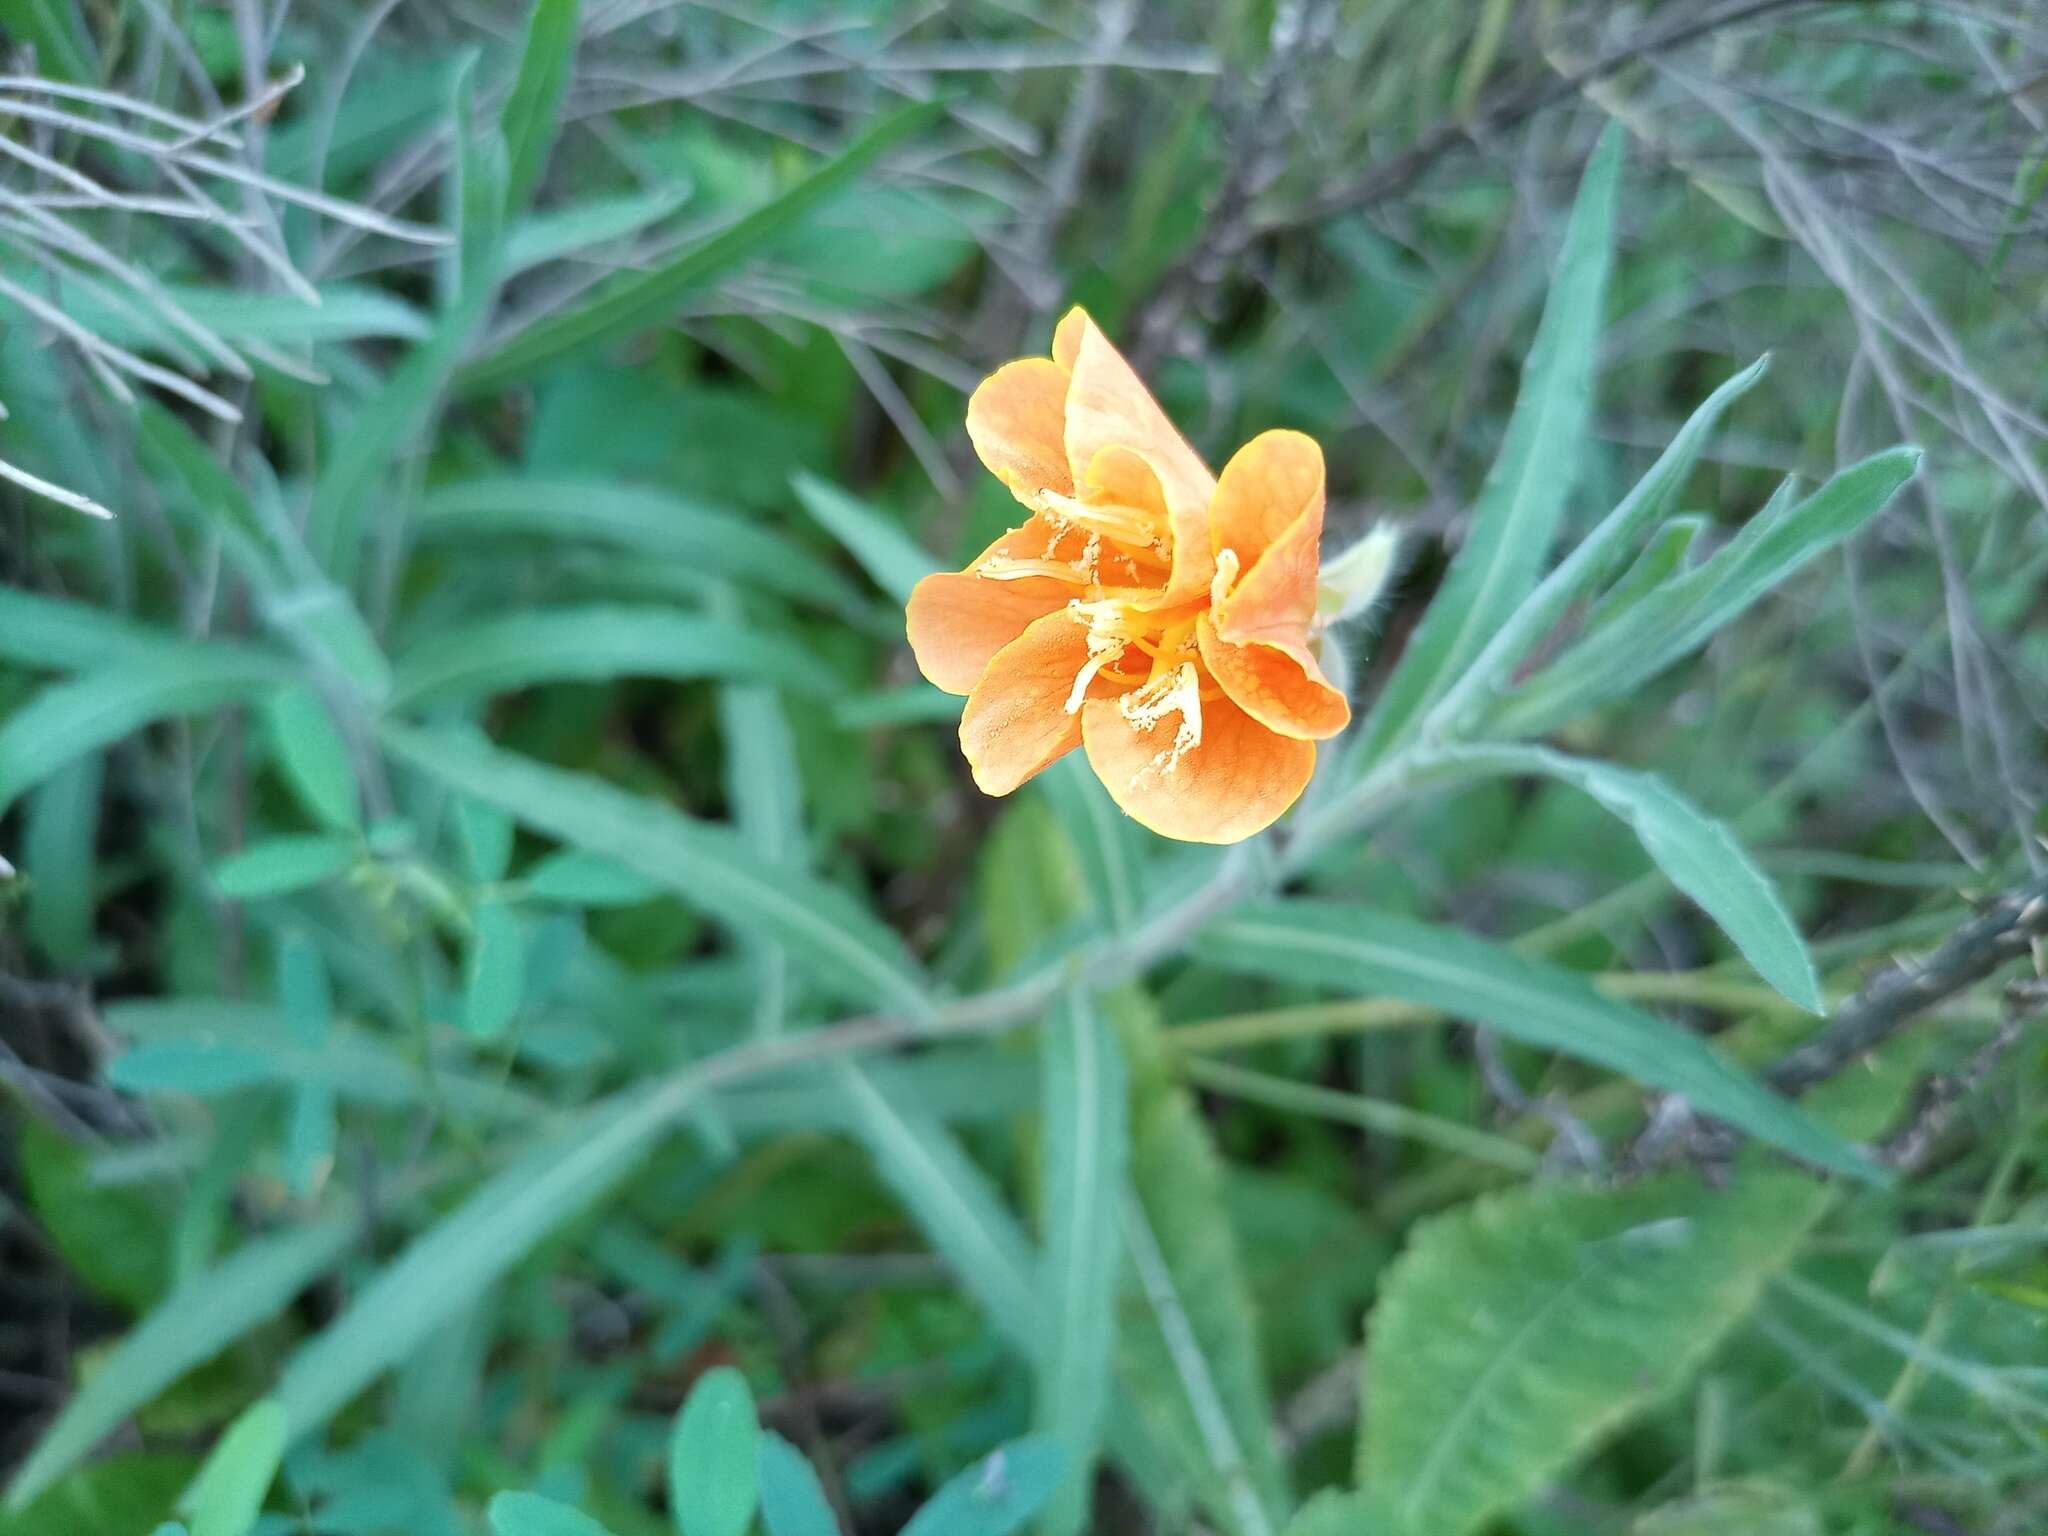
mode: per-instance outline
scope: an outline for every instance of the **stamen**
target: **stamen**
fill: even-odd
[[[1155,515],[1140,508],[1109,502],[1093,503],[1048,490],[1040,493],[1047,517],[1099,532],[1118,542],[1164,552],[1164,540]]]
[[[1219,605],[1226,600],[1240,573],[1240,561],[1234,550],[1226,547],[1215,554],[1215,571],[1210,590],[1211,605]]]
[[[1093,581],[1092,572],[1082,565],[1069,562],[1046,559],[1027,560],[1005,555],[992,556],[974,569],[976,575],[991,580],[1016,580],[1031,577],[1045,577],[1073,585],[1087,585]]]
[[[1155,755],[1133,778],[1133,785],[1148,772],[1172,773],[1185,755],[1200,744],[1202,737],[1201,686],[1194,663],[1185,661],[1174,671],[1161,674],[1119,700],[1120,711],[1135,728],[1149,732],[1172,713],[1180,717],[1172,743]]]

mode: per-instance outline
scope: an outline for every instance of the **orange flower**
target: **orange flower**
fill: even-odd
[[[998,369],[968,403],[967,430],[983,462],[1032,514],[961,571],[923,579],[908,601],[908,637],[924,675],[943,690],[968,696],[959,735],[977,785],[992,796],[1009,793],[1078,745],[1124,812],[1161,835],[1198,842],[1235,843],[1270,824],[1298,798],[1312,774],[1316,745],[1348,724],[1349,704],[1318,667],[1314,645],[1325,470],[1318,445],[1295,431],[1267,431],[1242,447],[1216,479],[1174,428],[1129,364],[1078,307],[1056,327],[1051,358],[1025,358]]]

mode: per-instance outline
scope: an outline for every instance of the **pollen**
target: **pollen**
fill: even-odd
[[[1149,734],[1171,714],[1180,716],[1172,741],[1155,755],[1137,777],[1150,773],[1172,774],[1187,753],[1200,745],[1203,730],[1200,679],[1194,662],[1184,661],[1175,669],[1159,673],[1144,685],[1119,699],[1119,710],[1133,726]]]

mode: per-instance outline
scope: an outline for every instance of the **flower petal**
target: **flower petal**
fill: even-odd
[[[1207,585],[1208,575],[1199,575],[1211,561],[1206,525],[1208,505],[1217,485],[1212,474],[1172,424],[1125,358],[1078,307],[1062,319],[1054,340],[1055,359],[1071,368],[1072,380],[1065,399],[1065,440],[1067,459],[1076,481],[1083,481],[1103,449],[1122,446],[1141,457],[1157,476],[1170,517],[1175,567],[1173,586],[1181,586],[1185,564],[1187,581],[1197,587]]]
[[[1235,644],[1222,638],[1207,615],[1198,622],[1197,633],[1203,664],[1232,701],[1261,724],[1281,735],[1304,740],[1324,740],[1341,732],[1350,722],[1350,708],[1344,694],[1327,679],[1310,649],[1290,642]]]
[[[1081,716],[1064,709],[1076,677],[1088,661],[1087,628],[1062,612],[1038,618],[991,660],[968,700],[959,727],[960,741],[978,787],[991,796],[1007,795],[1081,742]],[[1098,679],[1091,686],[1091,694],[1112,692],[1110,683]]]
[[[1023,502],[1033,506],[1039,491],[1049,489],[1064,495],[1073,494],[1074,479],[1068,464],[1064,440],[1065,403],[1070,381],[1067,370],[1049,358],[1037,357],[1010,362],[985,379],[968,400],[967,431],[983,464]]]
[[[1131,817],[1161,835],[1187,841],[1218,843],[1238,842],[1270,825],[1299,797],[1313,773],[1316,745],[1273,733],[1224,696],[1202,701],[1202,740],[1168,769],[1157,765],[1175,727],[1170,717],[1145,730],[1131,723],[1114,699],[1090,699],[1081,711],[1083,735],[1090,764],[1116,803]]]
[[[931,574],[916,583],[906,608],[906,629],[920,672],[937,687],[954,694],[969,694],[996,653],[1019,636],[1034,619],[1063,608],[1081,589],[1078,571],[1072,584],[1047,575],[1000,580],[975,574],[990,558],[1041,559],[1058,536],[1044,520],[1035,518],[995,540],[964,572]]]
[[[1260,639],[1303,649],[1315,611],[1324,505],[1324,469],[1321,451],[1313,440],[1297,432],[1275,430],[1260,434],[1238,451],[1225,468],[1211,509],[1210,536],[1219,556],[1227,549],[1235,555],[1241,571],[1231,589],[1214,603],[1214,619],[1219,636],[1238,644]]]

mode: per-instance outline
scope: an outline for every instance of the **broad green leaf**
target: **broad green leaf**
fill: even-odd
[[[849,613],[862,608],[862,596],[847,580],[780,535],[733,512],[663,490],[608,480],[504,475],[454,481],[429,491],[417,507],[418,535],[424,541],[497,541],[510,533],[557,541],[594,543],[684,569],[725,576]]]
[[[114,1087],[133,1094],[182,1093],[201,1097],[222,1094],[275,1080],[283,1074],[278,1060],[265,1050],[227,1042],[167,1041],[144,1043],[114,1058],[106,1067],[106,1080]]]
[[[471,1303],[551,1233],[599,1200],[633,1170],[697,1098],[699,1084],[688,1075],[592,1105],[564,1129],[534,1145],[524,1156],[488,1179],[372,1276],[338,1317],[299,1347],[285,1366],[276,1390],[294,1440],[320,1425],[377,1377],[412,1354],[429,1335]]]
[[[1729,409],[1755,386],[1768,370],[1768,354],[1721,385],[1696,410],[1645,475],[1585,539],[1521,603],[1429,714],[1428,727],[1457,732],[1471,727],[1513,671],[1577,601],[1619,564],[1627,547],[1665,514],[1691,475],[1708,441]]]
[[[1814,1164],[1882,1183],[1887,1177],[1869,1158],[1729,1061],[1697,1034],[1603,995],[1571,971],[1526,957],[1461,931],[1333,903],[1295,900],[1251,906],[1207,930],[1199,950],[1205,960],[1217,965],[1359,994],[1385,994],[1472,1021],[1529,1044],[1559,1051],[1684,1097],[1696,1108]]]
[[[0,811],[52,773],[81,756],[114,743],[164,718],[207,711],[256,698],[288,677],[285,663],[268,655],[224,648],[216,651],[128,662],[45,688],[0,723]]]
[[[944,110],[935,102],[919,102],[901,109],[871,126],[855,143],[772,200],[652,270],[621,275],[583,303],[534,324],[510,342],[464,369],[457,386],[467,395],[499,388],[568,352],[599,346],[664,323],[689,296],[754,254],[907,137],[933,124]]]
[[[757,1457],[760,1516],[769,1536],[841,1536],[838,1523],[816,1473],[808,1461],[794,1446],[776,1434],[766,1433],[761,1437]]]
[[[668,1488],[671,1514],[679,1536],[744,1536],[752,1523],[757,1500],[757,1460],[760,1435],[753,1398],[743,1375],[730,1367],[715,1367],[698,1378],[676,1419],[669,1445]]]
[[[1591,422],[1594,371],[1609,274],[1615,192],[1626,135],[1611,125],[1588,166],[1568,225],[1554,282],[1523,372],[1521,388],[1498,454],[1475,503],[1468,535],[1364,725],[1363,753],[1375,759],[1401,739],[1473,662],[1487,642],[1527,598],[1552,547],[1564,508],[1579,471]]]
[[[186,1500],[191,1536],[248,1536],[278,1470],[285,1445],[285,1418],[277,1402],[266,1398],[250,1406],[230,1425],[203,1465]]]
[[[82,85],[97,85],[103,76],[91,35],[77,9],[59,0],[0,0],[0,26],[21,43],[34,49],[40,66],[50,77]]]
[[[501,1035],[513,1021],[523,997],[526,969],[525,929],[518,913],[509,903],[488,899],[477,906],[466,960],[463,1025],[471,1033],[486,1040]]]
[[[1499,773],[1545,775],[1578,787],[1629,825],[1646,851],[1672,883],[1711,916],[1763,978],[1788,999],[1815,1014],[1824,1011],[1824,1001],[1807,947],[1777,890],[1725,824],[1706,815],[1657,776],[1539,748],[1507,743],[1444,747],[1428,754],[1432,760]]]
[[[1628,1536],[1826,1536],[1826,1528],[1813,1504],[1798,1492],[1761,1483],[1737,1483],[1712,1487],[1646,1513],[1629,1527]]]
[[[814,519],[843,546],[879,588],[899,603],[907,602],[916,583],[937,568],[937,562],[905,534],[893,519],[851,494],[809,473],[800,472],[791,480],[799,499]]]
[[[504,198],[508,214],[526,207],[539,180],[558,129],[559,112],[572,70],[576,48],[579,0],[534,0],[518,74],[501,115],[501,129],[506,143],[508,168]]]
[[[294,1038],[302,1045],[316,1049],[326,1041],[333,1025],[333,997],[328,973],[317,946],[305,933],[294,930],[281,935],[277,944],[277,995]]]
[[[360,827],[360,800],[354,771],[344,742],[320,697],[309,687],[299,686],[280,690],[268,703],[266,717],[273,756],[303,805],[317,819],[333,830],[354,831]]]
[[[100,1536],[100,1532],[163,1532],[162,1522],[196,1469],[196,1458],[189,1454],[114,1452],[79,1466],[30,1503],[0,1513],[0,1536]]]
[[[1511,695],[1496,719],[1499,730],[1533,735],[1571,718],[1602,699],[1631,689],[1683,658],[1772,589],[1869,522],[1916,471],[1922,453],[1917,448],[1897,446],[1841,471],[1803,501],[1777,500],[1710,559],[1659,587],[1653,599],[1640,602],[1576,643]]]
[[[663,887],[612,860],[574,850],[554,852],[537,861],[522,877],[521,883],[527,896],[536,901],[591,908],[638,905],[660,894]]]
[[[764,869],[729,829],[697,822],[658,802],[617,789],[591,776],[555,769],[463,736],[390,726],[382,734],[393,756],[465,793],[493,804],[530,826],[642,874],[714,918],[741,931],[772,932],[787,946],[794,962],[834,996],[927,1017],[931,1004],[898,936],[841,891],[785,869]]]
[[[493,1536],[610,1536],[610,1532],[596,1520],[574,1508],[532,1492],[508,1491],[495,1495],[488,1506],[487,1516]]]
[[[831,1069],[851,1111],[853,1132],[866,1146],[882,1179],[892,1188],[934,1248],[953,1266],[993,1327],[1028,1358],[1039,1350],[1038,1310],[1030,1279],[1035,1265],[1027,1239],[988,1180],[942,1124],[897,1102],[898,1097],[882,1080],[852,1062],[840,1060]]]
[[[1395,1504],[1410,1536],[1464,1536],[1542,1490],[1597,1441],[1685,1380],[1719,1339],[1749,1312],[1766,1280],[1791,1259],[1830,1199],[1825,1187],[1796,1174],[1751,1165],[1726,1191],[1707,1190],[1688,1177],[1611,1190],[1547,1184],[1497,1194],[1423,1224],[1384,1282],[1370,1322],[1359,1466],[1362,1485]]]
[[[977,1464],[948,1481],[905,1525],[900,1536],[1005,1536],[1018,1530],[1044,1506],[1069,1472],[1063,1452],[1049,1436],[1028,1436],[1000,1447]]]
[[[528,611],[434,632],[397,656],[395,701],[410,706],[509,692],[543,683],[653,676],[680,679],[712,676],[764,681],[821,697],[835,693],[838,680],[803,647],[772,632],[749,629],[735,622],[681,614],[667,608],[594,605]]]
[[[15,1151],[27,1197],[25,1202],[46,1239],[88,1290],[126,1311],[141,1314],[160,1302],[170,1286],[169,1216],[155,1192],[98,1183],[84,1148],[34,1115],[16,1115]]]
[[[258,842],[218,862],[211,871],[214,882],[223,895],[236,900],[253,900],[284,894],[327,880],[352,866],[361,854],[360,840],[348,834],[310,834],[275,837]]]
[[[1086,995],[1075,991],[1065,997],[1039,1038],[1043,1105],[1041,1222],[1045,1241],[1039,1268],[1040,1317],[1046,1320],[1038,1362],[1036,1425],[1063,1446],[1070,1472],[1041,1529],[1059,1536],[1085,1529],[1112,1381],[1121,1259],[1117,1208],[1128,1170],[1128,1083],[1113,1025],[1099,1016]]]

